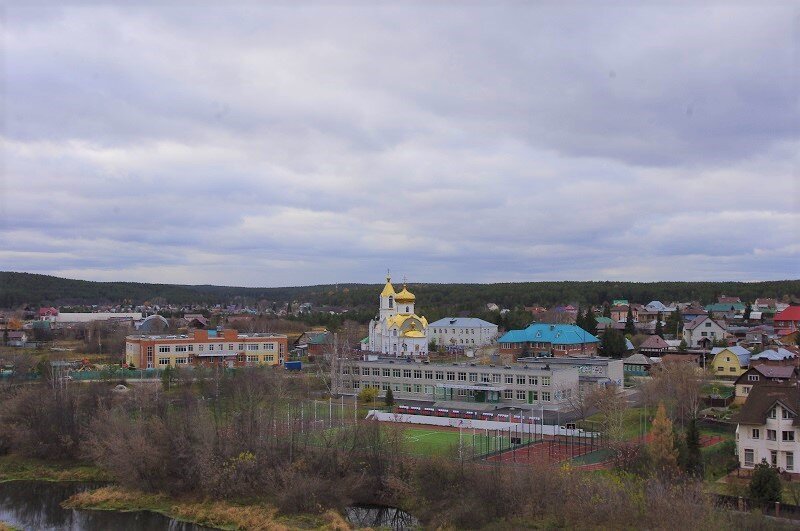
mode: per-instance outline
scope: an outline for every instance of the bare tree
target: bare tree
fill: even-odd
[[[601,418],[601,431],[612,441],[620,441],[624,439],[624,433],[623,429],[625,413],[627,407],[627,403],[624,396],[618,387],[614,385],[608,385],[606,386],[597,386],[592,389],[586,399],[590,407],[597,408]]]
[[[684,427],[689,420],[698,416],[702,401],[702,387],[707,378],[707,374],[699,371],[698,367],[692,363],[676,361],[662,362],[658,369],[652,372],[652,379],[643,386],[643,395],[648,406],[656,407],[659,402],[663,402],[671,419]]]

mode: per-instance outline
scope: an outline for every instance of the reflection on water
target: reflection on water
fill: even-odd
[[[182,531],[200,531],[210,529],[201,526],[177,521],[156,513],[144,511],[130,512],[75,510],[61,508],[60,503],[74,494],[97,486],[86,483],[61,483],[30,481],[0,482],[0,520],[25,530],[116,531],[142,531],[159,530]]]
[[[372,505],[356,505],[346,508],[346,517],[349,522],[357,527],[386,527],[396,531],[404,531],[419,528],[420,524],[416,518],[408,513],[397,508]]]

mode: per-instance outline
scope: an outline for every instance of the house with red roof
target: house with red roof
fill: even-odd
[[[774,327],[777,334],[782,336],[800,330],[800,306],[789,306],[789,307],[778,313],[774,316]]]

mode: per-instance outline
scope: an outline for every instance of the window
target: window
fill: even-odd
[[[432,386],[426,385],[424,388],[426,394],[432,395],[434,392],[434,387]]]
[[[536,376],[529,376],[528,379],[528,383],[531,385],[538,385],[538,377]]]
[[[263,346],[264,350],[275,350],[275,344],[273,343],[265,343]]]
[[[760,439],[760,429],[756,428],[754,428],[753,430],[752,428],[751,438],[754,439]]]
[[[770,453],[770,464],[773,466],[777,467],[777,451],[775,450],[771,450]]]
[[[777,439],[776,434],[776,430],[770,429],[768,429],[767,432],[767,437],[766,437],[768,441],[776,441]]]
[[[736,372],[736,367],[730,367],[729,370],[729,372]]]
[[[705,325],[705,327],[711,327],[711,323],[710,322],[706,322]]]
[[[751,374],[749,375],[748,376],[748,381],[754,382],[759,381],[759,375],[755,374]]]
[[[345,367],[342,368],[342,374],[347,375],[350,373],[350,368],[345,366]]]
[[[795,415],[792,412],[785,408],[782,408],[782,418],[785,419],[793,419]]]
[[[403,378],[410,379],[412,376],[412,370],[410,369],[404,369],[403,372]]]
[[[467,379],[467,373],[463,372],[459,372],[458,375],[458,381],[466,381]]]
[[[382,371],[378,368],[372,368],[372,375],[378,377],[376,376],[380,376],[381,372]]]
[[[500,374],[492,374],[492,382],[495,383],[501,383],[502,375]]]
[[[401,374],[401,370],[399,369],[392,369],[392,376],[395,378],[400,378]]]
[[[187,364],[188,362],[188,358],[184,357],[177,357],[179,358],[175,358],[175,363],[179,365],[182,364]]]
[[[444,371],[435,371],[436,380],[444,380]]]
[[[526,399],[526,392],[521,390],[517,390],[516,395],[516,399],[519,401],[525,401]]]
[[[386,391],[389,390],[390,386],[391,385],[387,382],[383,382],[382,385],[382,390]]]
[[[466,397],[468,393],[466,392],[469,390],[463,389],[458,389],[457,391],[457,395],[460,397]]]
[[[187,350],[187,346],[183,345],[176,345],[175,348],[175,352],[186,352]]]
[[[513,399],[513,391],[511,390],[508,389],[504,390],[504,399],[508,399],[509,400]]]
[[[228,344],[228,349],[229,351],[233,351],[234,349],[234,344]]]
[[[246,361],[251,363],[258,362],[259,360],[259,356],[257,355],[247,355],[246,357]]]
[[[274,362],[274,356],[273,354],[269,354],[264,356],[264,361],[267,362]]]
[[[455,381],[455,372],[449,371],[446,373],[447,381]]]
[[[247,346],[247,350],[250,351],[258,351],[259,349],[259,344],[248,344]]]
[[[383,368],[385,369],[382,369],[382,376],[385,377],[390,377],[391,375],[391,370],[387,368]]]
[[[785,461],[785,467],[787,471],[792,471],[794,468],[794,459],[793,452],[786,452]]]
[[[745,449],[744,452],[744,462],[745,466],[753,466],[754,464],[754,451],[751,449]]]
[[[545,402],[549,402],[551,398],[551,393],[549,392],[542,392],[541,395],[541,400]]]
[[[518,385],[525,385],[526,381],[526,377],[524,376],[517,376],[516,380]]]
[[[533,402],[538,401],[538,391],[531,391],[531,401]]]
[[[787,442],[794,442],[795,438],[795,434],[793,430],[788,430],[790,431],[782,431],[782,441]]]
[[[414,384],[413,389],[414,387],[414,393],[418,393],[418,394],[422,392],[422,386],[419,384]]]
[[[158,352],[163,353],[167,353],[171,351],[171,347],[169,346],[159,346],[158,348]]]
[[[162,357],[158,358],[158,364],[162,366],[165,365],[169,365],[169,358],[160,358]]]
[[[549,386],[551,381],[551,377],[547,376],[543,376],[542,379],[541,385],[544,386]]]
[[[188,345],[188,350],[189,352],[193,352],[194,350],[194,345]]]
[[[360,387],[360,382],[358,380],[354,380],[353,383],[353,388],[355,389],[359,389]]]
[[[484,383],[489,383],[490,381],[490,377],[489,373],[481,373],[481,382]]]
[[[772,419],[776,419],[777,417],[777,407],[773,407],[769,412],[768,414],[768,418]]]
[[[434,379],[433,378],[433,371],[427,371],[427,369],[424,373],[425,375],[425,379],[430,380]]]
[[[725,369],[722,367],[717,367],[717,371],[720,372],[721,372]]]
[[[508,384],[513,384],[514,380],[514,377],[511,375],[506,375],[505,379],[505,383]]]
[[[403,391],[407,393],[411,393],[412,391],[412,385],[410,384],[403,384]]]
[[[239,343],[238,346],[238,350],[241,351],[245,350],[245,347],[243,343]]]
[[[401,389],[401,385],[399,383],[396,383],[392,384],[393,391],[398,391],[398,393]]]
[[[469,381],[472,382],[477,382],[477,373],[469,373]]]
[[[420,370],[414,370],[413,373],[413,377],[416,379],[422,379],[422,371]]]

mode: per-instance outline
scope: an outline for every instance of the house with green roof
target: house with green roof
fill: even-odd
[[[535,323],[522,330],[510,330],[498,339],[499,349],[500,354],[512,354],[515,359],[521,356],[560,357],[567,356],[597,356],[597,347],[600,341],[593,335],[575,324],[557,324]]]

